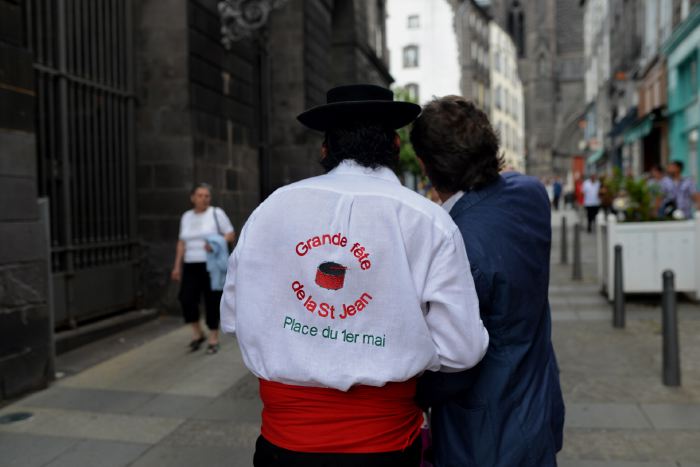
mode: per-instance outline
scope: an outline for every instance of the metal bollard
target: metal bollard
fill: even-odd
[[[622,245],[615,245],[614,250],[614,295],[613,318],[613,326],[616,328],[625,328],[625,310],[624,287],[623,268],[622,249]]]
[[[676,297],[674,282],[674,273],[669,270],[663,272],[662,318],[663,348],[663,384],[667,386],[681,386],[681,378],[678,331]]]
[[[562,217],[561,228],[561,257],[560,264],[568,264],[568,247],[567,219],[565,215]]]
[[[574,224],[574,232],[573,255],[573,259],[572,280],[582,280],[581,248],[581,244],[580,233],[581,227],[579,223]]]

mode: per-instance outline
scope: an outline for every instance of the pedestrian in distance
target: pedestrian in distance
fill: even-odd
[[[575,209],[576,207],[576,197],[575,192],[571,189],[567,189],[567,190],[564,195],[564,208],[567,209]]]
[[[583,182],[582,177],[580,173],[575,173],[574,178],[574,196],[575,208],[577,208],[584,205]]]
[[[651,198],[652,210],[656,218],[663,218],[664,214],[663,210],[665,198],[665,191],[670,187],[670,180],[665,173],[663,166],[656,164],[651,166],[647,179],[647,186],[650,192]]]
[[[582,186],[583,202],[587,215],[587,232],[591,233],[593,224],[600,208],[600,199],[599,195],[601,186],[600,182],[597,178],[597,174],[593,173],[584,181]]]
[[[558,211],[559,209],[560,201],[562,197],[563,186],[559,177],[554,179],[553,186],[553,204],[554,210]]]
[[[700,205],[700,200],[697,195],[695,188],[695,184],[691,177],[683,176],[683,171],[684,165],[682,161],[675,160],[670,163],[667,168],[668,177],[661,180],[661,187],[664,197],[663,209],[673,216],[673,211],[678,211],[678,217],[687,219],[692,217],[695,201]]]
[[[600,186],[598,194],[599,202],[600,203],[599,210],[602,209],[606,219],[609,214],[617,214],[613,206],[614,198],[613,194],[610,189],[607,182],[607,178],[605,176],[601,176],[599,182],[600,182]]]
[[[423,405],[431,407],[431,424],[436,467],[490,466],[495,467],[556,466],[556,453],[562,448],[564,408],[557,363],[551,340],[551,314],[548,300],[551,233],[551,212],[545,188],[537,179],[517,173],[498,173],[502,163],[497,137],[486,115],[472,103],[458,96],[447,96],[428,103],[412,128],[411,141],[428,175],[443,201],[443,207],[455,221],[464,239],[479,300],[481,315],[490,336],[489,348],[483,360],[473,369],[460,373],[426,372],[419,381],[418,398]]]
[[[172,280],[180,282],[179,298],[185,322],[191,326],[192,336],[189,346],[191,351],[196,351],[207,341],[207,353],[214,354],[219,351],[219,338],[220,304],[227,264],[228,246],[235,241],[235,231],[228,217],[222,208],[211,206],[211,186],[203,182],[192,189],[190,198],[193,208],[182,214],[174,264],[171,274]],[[205,308],[205,321],[209,331],[208,339],[201,327],[199,305],[203,297]]]
[[[421,112],[418,105],[394,100],[391,90],[371,85],[350,85],[333,88],[327,94],[327,103],[304,112],[297,117],[302,124],[325,135],[321,150],[321,164],[326,173],[278,189],[253,212],[243,229],[230,261],[222,303],[222,330],[236,334],[244,362],[258,378],[263,405],[261,434],[257,441],[253,464],[257,467],[282,466],[389,466],[418,467],[421,461],[421,429],[424,414],[415,401],[417,376],[427,370],[462,371],[479,363],[488,345],[488,335],[480,318],[476,294],[462,238],[454,222],[440,206],[401,185],[393,170],[398,166],[400,142],[396,130],[410,123]]]
[[[550,202],[550,206],[553,205],[555,195],[554,188],[554,184],[552,179],[548,177],[542,180],[542,182],[545,188],[548,198]]]

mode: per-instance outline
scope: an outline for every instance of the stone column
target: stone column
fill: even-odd
[[[137,152],[136,156],[138,232],[144,246],[142,269],[146,303],[162,308],[174,308],[177,287],[170,283],[169,274],[173,264],[181,214],[189,207],[189,190],[193,183],[194,173],[194,159],[188,83],[188,2],[180,0],[143,0],[135,3],[135,19],[136,85],[137,94],[136,123]]]
[[[35,124],[35,101],[33,57],[27,46],[23,12],[24,2],[0,0],[0,401],[46,386],[51,377],[52,334],[48,292],[49,254],[37,205],[37,185]]]

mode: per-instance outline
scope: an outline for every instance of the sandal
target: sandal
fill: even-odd
[[[215,354],[218,352],[219,348],[220,347],[218,343],[214,344],[208,344],[206,352],[208,354]]]
[[[189,347],[192,353],[198,350],[200,350],[199,349],[206,339],[204,336],[200,336],[202,337],[193,340],[189,343]]]

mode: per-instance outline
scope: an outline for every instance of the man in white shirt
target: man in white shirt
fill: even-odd
[[[587,230],[590,234],[592,231],[592,225],[599,210],[600,206],[600,199],[599,195],[600,189],[600,182],[597,178],[596,174],[591,174],[588,179],[585,180],[582,187],[584,198],[584,206],[587,212]]]
[[[329,90],[326,104],[303,113],[297,118],[308,127],[325,132],[321,163],[328,174],[295,183],[277,190],[253,212],[242,231],[237,247],[231,257],[222,302],[222,330],[236,334],[246,366],[260,379],[260,390],[264,405],[262,431],[256,447],[255,465],[347,465],[351,456],[355,465],[418,465],[422,414],[414,402],[416,377],[426,370],[459,371],[475,366],[482,358],[488,345],[488,335],[480,319],[477,298],[462,237],[449,215],[440,207],[402,186],[392,170],[398,163],[399,140],[394,130],[411,122],[421,109],[414,104],[393,101],[393,92],[375,85],[352,85]]]

